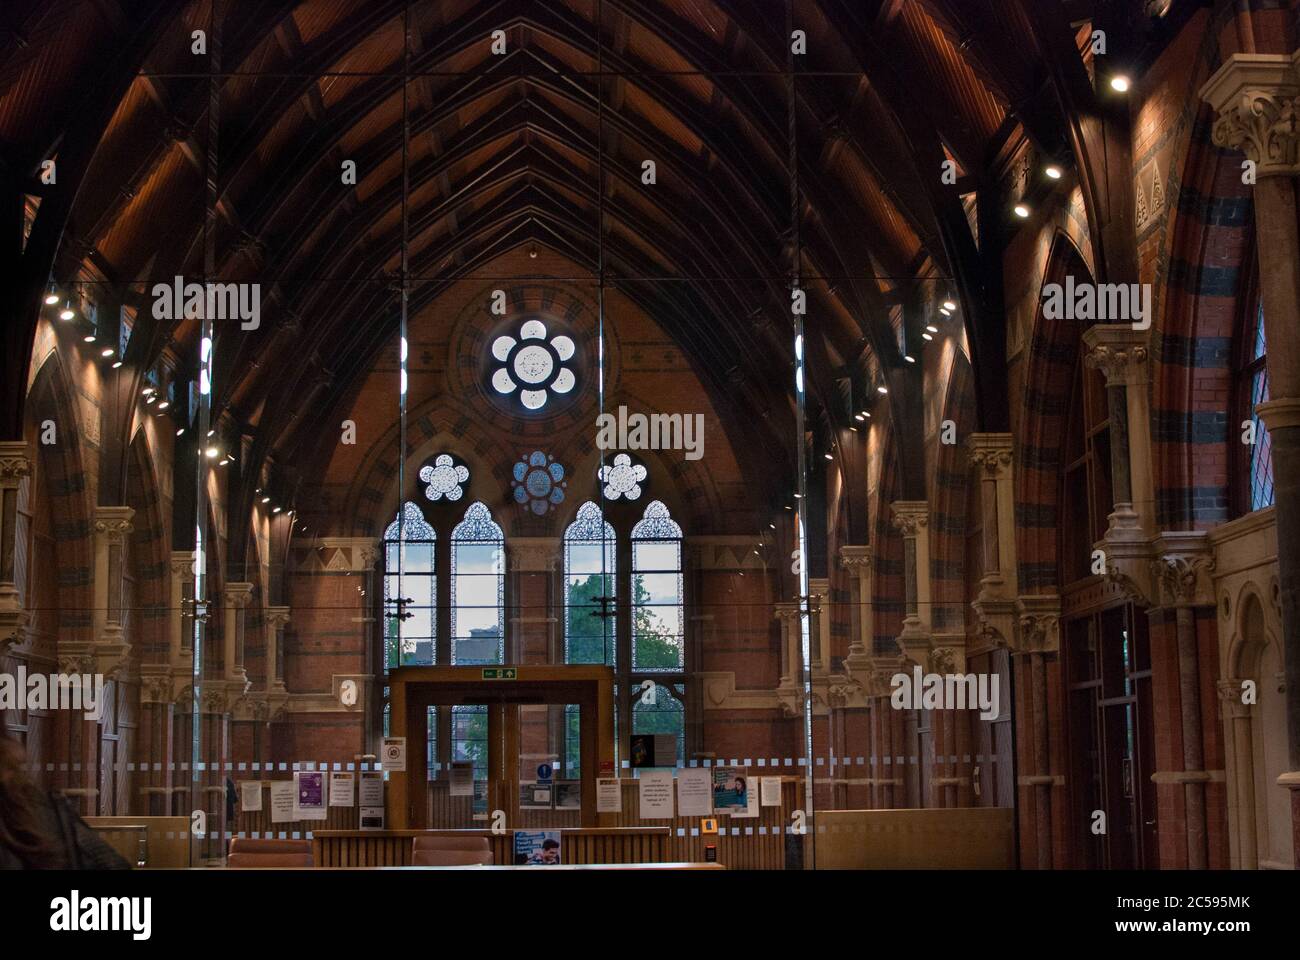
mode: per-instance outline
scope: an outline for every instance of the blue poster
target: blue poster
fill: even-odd
[[[514,836],[514,861],[516,865],[557,865],[561,863],[561,831],[547,831],[533,832],[515,831]]]

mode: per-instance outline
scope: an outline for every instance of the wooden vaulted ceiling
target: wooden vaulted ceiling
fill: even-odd
[[[810,390],[828,402],[834,378],[868,366],[888,378],[901,367],[896,311],[920,276],[950,277],[967,217],[955,192],[939,190],[939,162],[954,157],[973,190],[1022,134],[1054,148],[1064,140],[1039,67],[1023,54],[1034,47],[1021,0],[780,0],[225,0],[220,40],[204,58],[190,54],[190,31],[211,28],[210,1],[7,0],[0,46],[0,134],[9,168],[33,172],[45,156],[86,162],[58,244],[57,277],[91,273],[140,311],[127,361],[140,370],[169,349],[182,359],[197,355],[194,322],[154,321],[145,303],[146,281],[203,276],[207,176],[216,156],[216,278],[262,282],[262,331],[218,342],[215,404],[254,437],[259,457],[289,458],[312,442],[322,418],[304,415],[343,397],[395,336],[404,195],[408,212],[412,312],[508,251],[532,244],[553,248],[594,276],[602,253],[605,281],[641,302],[686,352],[727,416],[789,448],[791,435],[789,295],[797,235],[816,359]],[[792,59],[788,18],[807,35],[808,54]],[[221,79],[214,125],[209,74],[219,47]],[[357,186],[340,184],[342,161],[357,162]],[[506,30],[507,55],[492,54],[490,33]],[[658,184],[639,181],[644,159],[657,162]],[[791,203],[791,158],[797,162],[799,201]],[[95,94],[105,98],[102,129],[95,130]]]

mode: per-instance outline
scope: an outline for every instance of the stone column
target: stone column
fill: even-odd
[[[1255,819],[1255,789],[1253,771],[1253,742],[1251,708],[1242,698],[1243,683],[1242,679],[1230,678],[1217,681],[1217,690],[1226,744],[1231,746],[1225,753],[1227,760],[1227,796],[1229,825],[1236,828],[1230,836],[1230,869],[1258,869],[1258,844]]]
[[[1255,170],[1254,207],[1261,298],[1264,314],[1270,400],[1256,407],[1271,436],[1275,492],[1279,579],[1283,626],[1289,772],[1280,785],[1300,784],[1300,226],[1297,222],[1297,178],[1300,174],[1300,52],[1289,55],[1234,54],[1202,87],[1200,94],[1217,112],[1212,138],[1217,146],[1242,151]],[[1300,863],[1300,790],[1292,790],[1292,814],[1296,860]]]
[[[286,692],[283,676],[283,635],[284,627],[290,619],[290,608],[286,606],[265,607],[264,623],[266,632],[266,689],[268,693],[282,693]]]
[[[94,524],[94,595],[93,635],[100,663],[106,658],[123,659],[128,646],[123,637],[123,594],[128,538],[133,529],[131,521],[134,514],[133,508],[126,506],[98,506],[96,510]]]
[[[968,440],[969,458],[979,477],[982,526],[982,565],[979,594],[972,604],[980,621],[982,633],[996,644],[1013,644],[1017,618],[1015,603],[1018,590],[1016,555],[1013,474],[1013,436],[1009,433],[975,433]]]
[[[906,610],[902,632],[897,640],[906,657],[924,666],[928,659],[931,626],[930,555],[928,531],[929,507],[927,501],[896,501],[890,504],[895,528],[902,533],[904,540],[904,566]]]
[[[246,582],[230,582],[225,585],[224,593],[225,609],[224,618],[223,675],[227,681],[242,682],[247,680],[244,659],[247,608],[252,598],[254,584]]]
[[[1187,860],[1189,869],[1206,869],[1208,865],[1207,829],[1205,786],[1210,777],[1204,768],[1200,680],[1194,607],[1214,605],[1212,588],[1202,573],[1214,569],[1206,533],[1164,534],[1156,545],[1162,556],[1155,563],[1155,579],[1161,587],[1161,603],[1175,610],[1181,730],[1183,749],[1183,770],[1165,777],[1184,784]]]
[[[856,621],[857,631],[850,643],[849,651],[845,667],[851,676],[856,672],[865,676],[870,667],[870,660],[874,647],[874,629],[871,584],[871,555],[869,545],[845,545],[840,548],[840,564],[853,575],[851,585],[852,601],[857,614]]]
[[[1112,492],[1114,504],[1106,539],[1131,542],[1149,540],[1155,528],[1154,479],[1152,472],[1147,331],[1134,329],[1131,324],[1097,324],[1084,331],[1083,341],[1087,349],[1084,363],[1103,372],[1106,382],[1111,434]]]
[[[22,441],[2,441],[0,445],[0,655],[8,645],[22,643],[29,616],[23,607],[23,593],[25,589],[25,564],[19,554],[27,540],[26,519],[17,507],[25,495],[25,486],[31,473],[32,461],[28,444]]]
[[[810,650],[811,666],[814,676],[825,676],[827,659],[830,646],[830,582],[828,578],[809,578]]]
[[[192,597],[197,557],[195,550],[172,552],[170,556],[170,570],[168,618],[168,635],[171,666],[184,667],[188,651],[192,649],[193,621]]]
[[[1036,864],[1039,869],[1053,868],[1052,803],[1052,788],[1058,785],[1058,778],[1051,773],[1050,742],[1050,718],[1048,710],[1046,671],[1048,659],[1059,652],[1060,597],[1055,595],[1031,595],[1019,598],[1020,621],[1015,653],[1025,658],[1029,682],[1029,695],[1025,699],[1028,715],[1016,718],[1021,730],[1019,743],[1032,745],[1029,762],[1022,765],[1017,786],[1032,788],[1035,803],[1032,815],[1035,829]],[[1029,752],[1021,747],[1019,760]]]

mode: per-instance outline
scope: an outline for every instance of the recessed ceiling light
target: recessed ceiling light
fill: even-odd
[[[910,355],[905,355],[904,358],[907,362],[911,363],[915,363],[916,361],[914,357]]]
[[[797,492],[793,495],[795,499],[800,499],[802,498],[802,494]]]
[[[52,305],[58,302],[58,295],[52,289],[44,298],[45,304]]]
[[[1121,74],[1117,74],[1110,79],[1110,86],[1117,92],[1124,93],[1128,91],[1130,87],[1130,81],[1128,77]]]
[[[861,422],[865,420],[865,416],[860,413],[855,415],[855,419]]]
[[[1027,205],[1023,204],[1016,204],[1014,208],[1014,212],[1019,218],[1024,219],[1030,217],[1030,209]]]
[[[945,300],[942,305],[943,308],[949,311],[953,311],[957,308],[957,304],[951,300]]]
[[[209,446],[205,451],[205,456],[210,459],[215,459],[218,455],[220,451],[216,446]]]
[[[933,336],[928,332],[921,335],[923,340],[928,341],[933,341]]]
[[[888,393],[888,389],[885,385],[881,385],[876,388],[878,393],[883,395]]]
[[[96,338],[92,333],[87,335],[83,336],[83,342],[91,343],[95,342]]]
[[[215,432],[215,428],[208,430],[207,436],[209,437],[213,436]]]
[[[270,497],[268,496],[264,496],[261,500],[262,503],[265,504],[270,502]]]
[[[272,508],[272,513],[277,514],[282,511],[282,507],[278,506],[278,505]]]
[[[112,356],[115,352],[112,347],[105,347],[101,352],[101,356],[106,358]]]
[[[184,434],[185,430],[185,427],[179,427],[176,432],[176,436],[178,437]]]
[[[65,303],[64,309],[60,311],[59,316],[61,320],[71,320],[75,315],[74,311],[71,309],[70,300]]]
[[[769,527],[774,530],[776,529],[775,524],[773,523],[769,523]]]
[[[142,389],[142,394],[147,397],[151,395],[155,392],[155,388],[151,386],[148,386]]]
[[[120,368],[124,363],[120,360],[113,362],[112,367],[114,370]]]
[[[1062,171],[1060,167],[1053,165],[1048,165],[1044,170],[1045,175],[1051,179],[1058,180],[1062,178]]]
[[[933,325],[927,325],[926,330],[931,333],[938,333],[938,328]]]
[[[158,408],[160,411],[168,408],[170,404],[169,401],[162,401],[158,404]]]
[[[834,458],[832,453],[828,452],[824,454],[824,458],[828,460],[833,460]]]
[[[952,312],[945,307],[941,307],[939,312],[945,317],[950,317]]]

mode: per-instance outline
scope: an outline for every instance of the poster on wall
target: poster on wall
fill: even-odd
[[[730,811],[730,817],[734,819],[745,818],[757,818],[760,814],[759,784],[756,782],[749,785],[745,792],[746,805],[743,809]]]
[[[293,819],[304,821],[323,821],[327,818],[326,801],[326,783],[324,771],[295,771],[293,775],[294,796]]]
[[[622,813],[621,799],[622,793],[619,779],[609,778],[603,778],[597,780],[597,813]]]
[[[350,771],[335,771],[330,773],[329,794],[329,807],[352,807],[355,803],[355,773]]]
[[[554,807],[558,810],[581,810],[581,781],[554,781]]]
[[[384,787],[383,774],[379,771],[361,771],[360,776],[360,807],[383,807],[384,803],[383,791]]]
[[[449,766],[449,796],[474,796],[473,765],[472,761],[453,761]]]
[[[558,831],[545,831],[533,832],[515,831],[514,836],[514,864],[519,865],[558,865],[562,863],[562,834]]]
[[[271,819],[272,823],[288,823],[294,821],[295,795],[295,783],[289,780],[284,781],[274,781],[270,783],[270,793]]]
[[[781,807],[781,776],[765,777],[760,778],[761,806],[766,807]]]
[[[713,801],[711,771],[705,768],[682,768],[677,771],[677,794],[678,814],[683,817],[709,817],[713,812]]]
[[[643,770],[639,778],[639,816],[643,819],[672,819],[674,815],[673,771],[669,770]]]
[[[359,827],[363,830],[380,830],[384,829],[385,815],[383,807],[368,807],[362,806],[359,812]]]
[[[406,758],[407,742],[405,737],[385,737],[382,742],[381,751],[382,769],[387,772],[404,772],[406,768]]]
[[[263,810],[262,801],[261,781],[241,781],[240,786],[240,802],[241,810],[245,812],[255,812]]]
[[[537,783],[521,783],[519,789],[519,804],[520,808],[539,809],[550,809],[553,805],[553,788],[551,783]]]
[[[745,814],[748,807],[748,785],[744,767],[714,767],[712,771],[713,783],[713,810],[720,813],[734,813]]]

